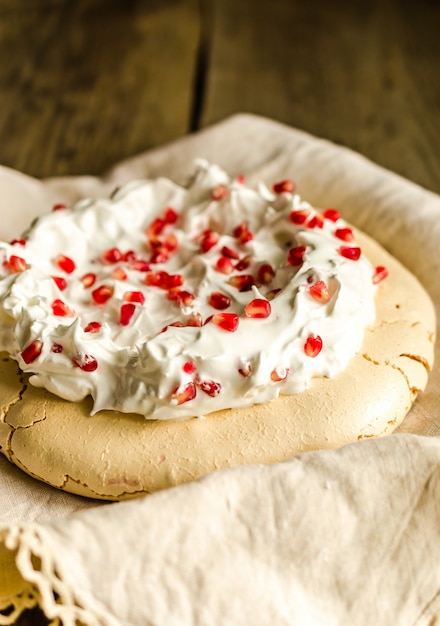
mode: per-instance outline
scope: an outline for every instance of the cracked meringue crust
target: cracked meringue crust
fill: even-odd
[[[199,478],[214,470],[251,463],[269,463],[282,461],[296,454],[315,449],[334,448],[357,440],[391,433],[401,422],[410,409],[418,393],[424,389],[433,363],[435,331],[435,314],[431,300],[414,276],[370,238],[357,231],[356,236],[363,251],[373,264],[387,267],[390,275],[379,284],[376,297],[377,315],[375,323],[366,329],[363,345],[344,371],[331,378],[315,378],[308,390],[249,407],[221,410],[201,419],[182,421],[147,421],[141,416],[131,414],[122,416],[116,411],[102,411],[91,417],[91,400],[72,403],[56,397],[43,389],[32,387],[13,361],[3,354],[0,363],[0,451],[12,462],[33,477],[70,492],[97,499],[120,500],[139,496]]]

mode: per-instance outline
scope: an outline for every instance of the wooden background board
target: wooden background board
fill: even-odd
[[[68,174],[101,174],[116,161],[173,140],[237,112],[251,112],[267,116],[357,150],[374,161],[440,194],[440,3],[433,0],[355,0],[16,0],[0,0],[0,163],[38,177]],[[47,619],[34,610],[16,622],[22,626],[47,624]],[[7,219],[8,207],[0,205],[1,219]]]

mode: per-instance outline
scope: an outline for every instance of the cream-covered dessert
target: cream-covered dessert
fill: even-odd
[[[298,196],[291,180],[253,190],[240,179],[232,180],[218,167],[199,160],[194,178],[184,187],[163,178],[131,183],[118,190],[111,199],[87,200],[69,208],[63,206],[36,220],[20,240],[0,244],[0,349],[11,354],[36,387],[43,387],[63,398],[77,402],[90,394],[94,401],[93,412],[108,409],[142,414],[149,419],[172,419],[199,416],[225,408],[239,407],[269,401],[281,394],[294,394],[307,388],[314,377],[330,377],[345,369],[362,344],[365,328],[375,321],[375,285],[387,274],[384,267],[373,267],[356,244],[354,233],[334,209],[317,210]]]

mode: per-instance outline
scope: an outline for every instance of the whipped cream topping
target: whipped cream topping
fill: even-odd
[[[317,210],[299,197],[291,180],[276,182],[271,190],[261,184],[257,191],[246,186],[241,178],[231,179],[220,167],[198,160],[195,174],[185,187],[164,178],[133,182],[119,189],[110,199],[86,200],[70,208],[62,206],[37,219],[20,239],[0,243],[0,349],[9,353],[30,377],[30,382],[68,400],[78,401],[89,395],[93,398],[93,413],[103,409],[142,414],[149,419],[178,419],[199,416],[221,409],[263,403],[283,394],[295,394],[308,387],[313,377],[333,376],[344,369],[362,344],[364,329],[375,320],[375,294],[378,272],[357,247],[352,230],[334,209]]]

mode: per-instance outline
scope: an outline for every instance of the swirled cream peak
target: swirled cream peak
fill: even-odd
[[[281,394],[294,394],[306,388],[314,376],[332,376],[344,369],[361,345],[365,327],[373,322],[375,284],[381,276],[357,247],[353,232],[334,209],[318,210],[301,199],[288,179],[254,191],[240,179],[232,179],[219,167],[198,160],[194,176],[185,187],[164,178],[134,182],[123,187],[109,199],[86,200],[70,208],[62,206],[35,221],[20,239],[0,244],[0,349],[8,352],[34,384],[73,402],[90,395],[94,399],[93,413],[103,409],[139,413],[150,419],[189,418],[224,408],[244,406],[268,401]]]

